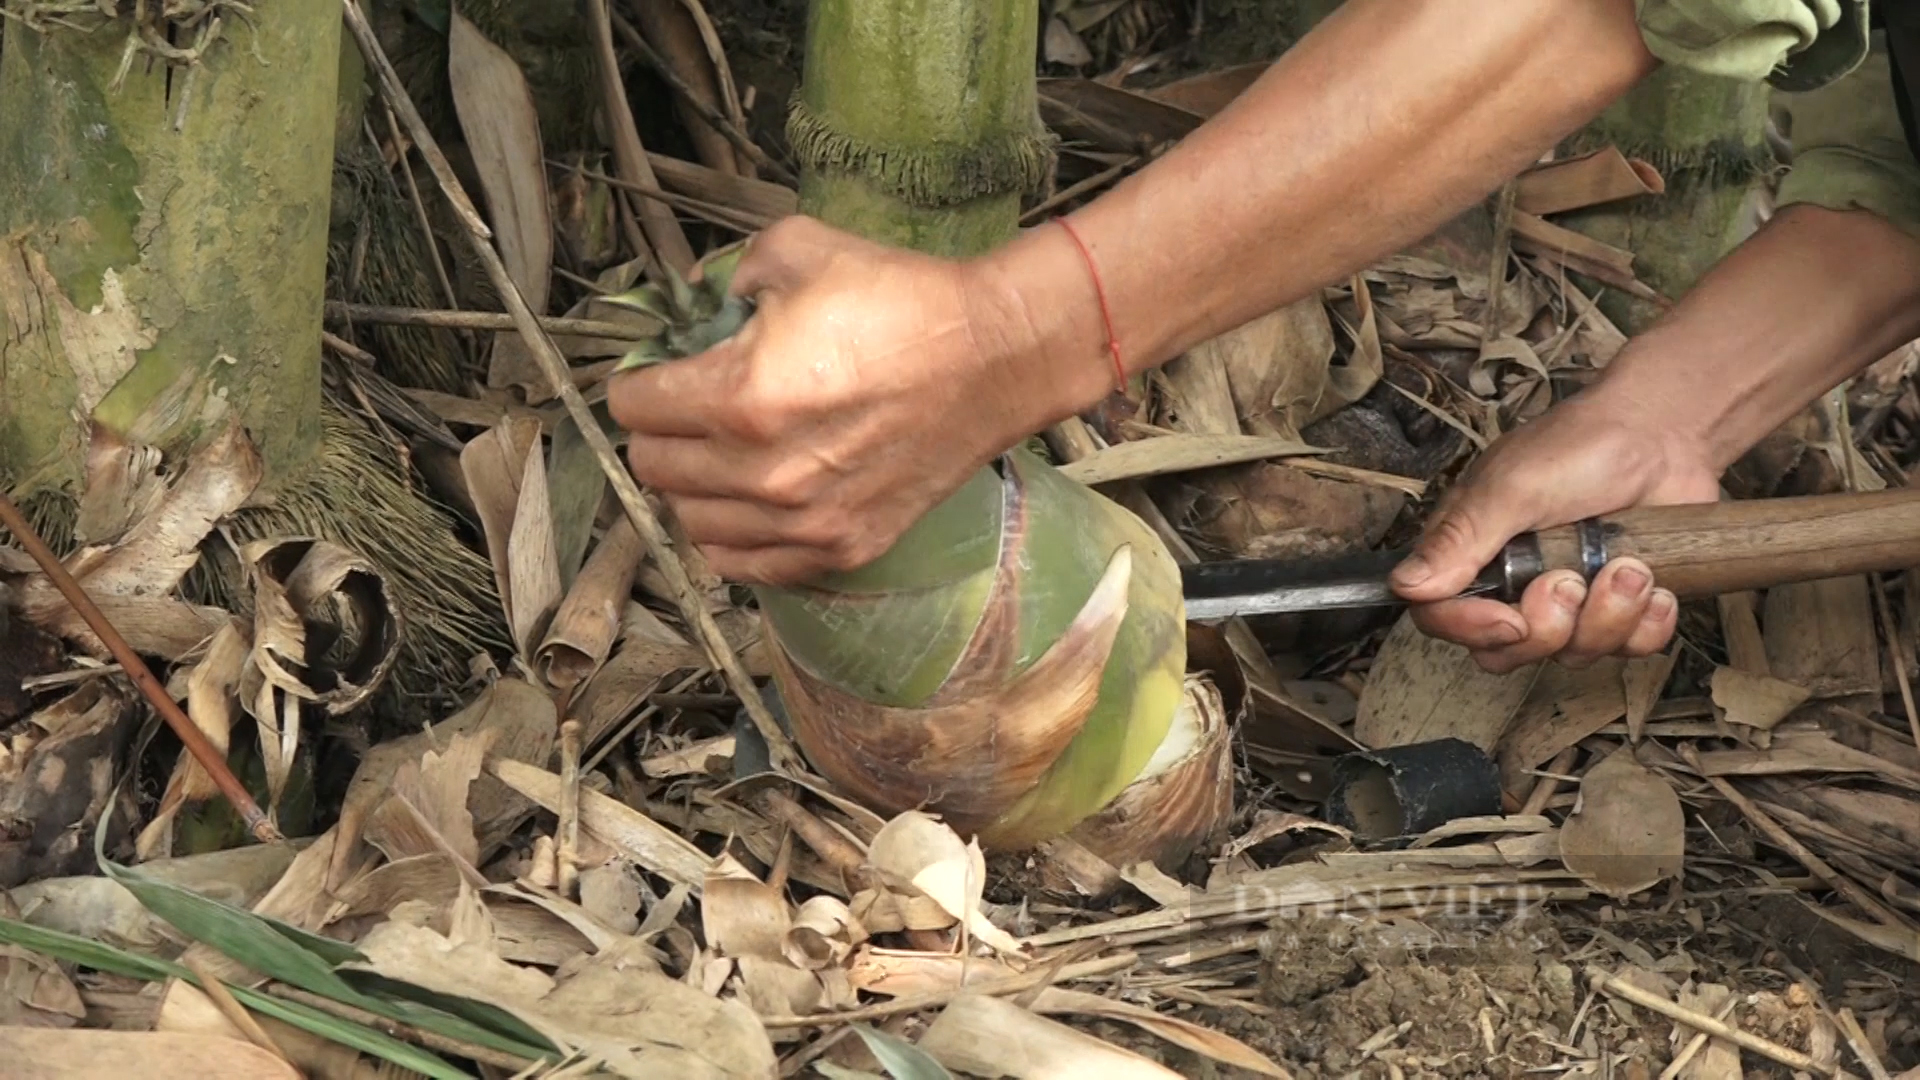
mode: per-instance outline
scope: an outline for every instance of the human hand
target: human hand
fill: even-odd
[[[916,521],[1001,451],[1079,405],[1034,356],[1031,328],[1018,304],[973,265],[875,244],[804,217],[790,217],[753,238],[736,268],[731,290],[755,298],[756,311],[737,334],[702,354],[617,375],[609,387],[610,414],[631,434],[628,459],[635,478],[663,495],[717,576],[742,583],[789,584],[864,565],[883,554]]]
[[[1719,498],[1718,476],[1706,448],[1690,443],[1640,404],[1608,390],[1604,382],[1500,439],[1442,500],[1415,551],[1392,575],[1396,591],[1415,604],[1411,617],[1423,632],[1467,646],[1482,669],[1502,673],[1548,657],[1578,668],[1610,655],[1643,656],[1663,649],[1674,633],[1677,617],[1676,597],[1653,582],[1650,569],[1636,558],[1609,561],[1589,587],[1572,571],[1553,571],[1532,582],[1517,605],[1457,595],[1511,538],[1525,531],[1559,525],[1636,506],[1712,502]]]

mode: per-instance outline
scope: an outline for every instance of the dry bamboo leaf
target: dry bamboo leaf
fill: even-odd
[[[1515,208],[1542,217],[1642,195],[1665,193],[1665,183],[1659,172],[1646,162],[1628,158],[1615,147],[1610,146],[1584,155],[1537,166],[1520,175],[1515,184]]]
[[[1202,118],[1183,109],[1128,90],[1085,79],[1045,78],[1039,80],[1041,116],[1048,127],[1070,138],[1089,140],[1104,149],[1124,153],[1137,153],[1142,144],[1154,145],[1179,139],[1200,125]]]
[[[1137,1054],[1113,1046],[1094,1037],[995,997],[966,993],[945,1007],[917,1044],[946,1067],[995,1080],[1179,1080],[1178,1074]]]
[[[0,1026],[0,1060],[7,1061],[9,1069],[38,1080],[105,1080],[137,1075],[144,1080],[301,1080],[298,1071],[277,1056],[243,1040],[176,1033],[80,1029],[65,1031]]]
[[[643,1080],[666,1076],[687,1080],[763,1080],[777,1072],[772,1044],[755,1017],[746,1007],[716,998],[638,962],[623,950],[595,955],[559,978],[505,962],[484,946],[458,941],[421,927],[390,921],[372,929],[358,945],[372,971],[438,992],[466,997],[506,1009],[552,1040],[579,1049],[586,1060],[597,1061],[617,1076]]]
[[[1528,695],[1542,667],[1536,664],[1502,676],[1482,671],[1464,647],[1424,634],[1403,614],[1381,646],[1361,693],[1353,736],[1367,747],[1377,749],[1456,737],[1491,752]]]
[[[513,58],[486,38],[468,19],[454,11],[448,31],[448,75],[454,106],[467,142],[487,205],[495,239],[509,274],[533,312],[544,313],[547,309],[553,257],[553,233],[543,145],[535,105],[525,78]]]
[[[1637,743],[1642,738],[1649,715],[1657,703],[1670,677],[1681,647],[1677,641],[1665,652],[1628,661],[1624,666],[1623,675],[1625,698],[1625,720],[1631,742]]]
[[[995,982],[1019,974],[1019,970],[995,958],[863,947],[853,955],[847,969],[850,982],[856,989],[888,997],[909,998],[952,991],[957,988]]]
[[[186,709],[191,720],[223,756],[229,747],[235,697],[250,648],[239,622],[231,620],[214,636],[207,653],[187,676]],[[136,843],[136,853],[142,862],[165,855],[170,848],[173,822],[179,810],[189,802],[201,802],[219,795],[219,788],[190,754],[182,750],[152,821],[142,831]]]
[[[895,933],[904,930],[944,930],[956,925],[956,920],[940,903],[925,895],[905,895],[884,889],[868,889],[855,894],[849,902],[849,908],[859,922],[873,934]]]
[[[1727,722],[1769,732],[1812,695],[1809,689],[1773,677],[1753,674],[1729,667],[1715,669],[1711,679],[1712,700]]]
[[[1920,771],[1906,768],[1872,754],[1843,744],[1823,734],[1802,735],[1796,733],[1790,738],[1781,735],[1769,749],[1713,751],[1699,753],[1700,766],[1706,776],[1748,775],[1753,776],[1817,772],[1874,774],[1891,783],[1920,791]]]
[[[286,1054],[291,1064],[310,1080],[387,1080],[385,1063],[362,1055],[355,1049],[256,1012],[252,1018]],[[155,1031],[211,1040],[223,1039],[245,1041],[247,1037],[204,992],[189,983],[176,979],[168,981],[153,1022]]]
[[[1666,780],[1638,763],[1629,747],[1613,753],[1589,771],[1581,782],[1578,808],[1560,830],[1560,849],[1565,866],[1596,890],[1620,900],[1679,874],[1684,861],[1685,821],[1678,794]]]
[[[987,919],[979,907],[986,880],[984,857],[977,840],[963,844],[955,830],[940,821],[919,811],[909,811],[892,818],[871,843],[867,863],[891,883],[908,886],[938,903],[954,920],[962,922],[971,934],[1000,952],[1019,953],[1019,943]]]
[[[392,776],[385,799],[368,818],[365,831],[367,841],[393,861],[434,853],[447,855],[469,880],[482,885],[477,868],[480,858],[473,817],[467,805],[470,787],[479,774],[495,733],[484,729],[452,735],[445,750],[427,750],[418,761],[404,761]]]
[[[1555,664],[1546,666],[1498,748],[1504,789],[1523,792],[1531,786],[1526,774],[1611,723],[1622,718],[1626,711],[1625,661],[1609,657],[1578,671]]]
[[[398,771],[409,762],[419,762],[428,751],[449,749],[457,736],[488,732],[489,750],[496,761],[546,762],[551,753],[557,722],[552,698],[520,679],[499,679],[464,709],[424,732],[375,745],[363,758],[343,799],[338,828],[341,842],[330,851],[327,881],[331,889],[344,884],[347,867],[357,856],[361,832],[369,814],[384,802]],[[492,776],[483,774],[471,784],[467,803],[483,860],[504,838],[504,834],[532,805]]]
[[[78,990],[56,961],[20,947],[0,946],[0,1025],[31,1028],[68,1028],[87,1018],[87,1010]]]
[[[616,799],[584,787],[579,793],[581,827],[637,865],[676,884],[684,884],[697,892],[702,889],[711,869],[727,877],[752,877],[751,873],[729,855],[721,855],[717,861],[676,833]],[[511,788],[550,811],[558,812],[564,783],[559,775],[522,761],[495,758],[488,762],[487,771]]]
[[[1092,486],[1125,480],[1201,470],[1274,458],[1324,452],[1295,439],[1257,436],[1171,434],[1120,443],[1059,468],[1070,479]]]
[[[1808,688],[1816,698],[1877,694],[1883,686],[1879,646],[1869,581],[1863,576],[1785,584],[1768,589],[1764,601],[1764,639],[1771,675]]]
[[[1119,874],[1121,878],[1157,904],[1170,905],[1179,903],[1185,899],[1189,892],[1189,887],[1168,875],[1152,862],[1140,862],[1121,868]]]
[[[1225,1034],[1188,1021],[1160,1014],[1138,1005],[1085,992],[1049,987],[1042,991],[1033,1004],[1034,1011],[1043,1014],[1069,1014],[1099,1017],[1129,1023],[1180,1047],[1239,1069],[1282,1080],[1290,1080],[1291,1074],[1246,1044]]]
[[[517,652],[523,658],[530,658],[562,599],[562,587],[544,455],[537,448],[527,456],[507,545],[509,586],[513,601],[507,612]]]
[[[670,192],[715,203],[767,225],[798,212],[798,197],[796,191],[774,183],[742,176],[730,176],[695,163],[648,151],[647,159],[662,187]]]
[[[641,883],[631,863],[623,859],[617,858],[598,866],[583,870],[579,877],[579,905],[597,920],[621,934],[632,935],[640,928],[638,914],[644,901]]]
[[[1819,917],[1875,947],[1920,964],[1920,932],[1910,925],[1892,926],[1853,918],[1802,900],[1802,905]]]
[[[509,544],[529,455],[539,452],[542,428],[538,419],[518,416],[507,418],[469,442],[460,453],[461,470],[479,518],[503,607],[511,613],[512,607]]]
[[[1201,116],[1210,118],[1222,110],[1257,80],[1269,66],[1269,61],[1260,61],[1195,75],[1143,91],[1147,96],[1174,105]]]
[[[1612,284],[1614,280],[1632,281],[1634,256],[1631,252],[1547,221],[1536,215],[1517,209],[1513,216],[1513,233],[1516,246],[1530,246],[1543,255],[1567,263],[1569,267],[1583,272],[1600,271],[1591,275]]]
[[[643,545],[629,518],[616,519],[577,577],[547,629],[536,655],[537,670],[548,685],[569,690],[589,678],[606,660],[619,631],[628,603],[635,571],[644,553]]]

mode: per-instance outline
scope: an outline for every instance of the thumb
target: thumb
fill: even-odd
[[[1498,555],[1507,542],[1533,525],[1530,516],[1523,513],[1522,500],[1505,497],[1494,487],[1475,485],[1458,490],[1458,498],[1442,506],[1431,520],[1410,556],[1394,568],[1390,582],[1401,596],[1415,602],[1433,602],[1453,597],[1472,583],[1482,569]]]

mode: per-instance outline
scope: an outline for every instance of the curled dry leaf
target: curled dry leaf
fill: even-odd
[[[1568,870],[1603,894],[1622,899],[1680,873],[1684,863],[1685,820],[1678,794],[1665,779],[1642,766],[1629,747],[1612,753],[1588,772],[1582,781],[1578,809],[1559,830],[1561,857]]]
[[[988,921],[980,907],[986,879],[985,859],[977,840],[963,844],[952,828],[923,812],[908,811],[892,818],[871,843],[867,864],[893,887],[930,898],[955,921],[964,923],[971,935],[1003,953],[1019,953],[1021,945],[1010,935]]]
[[[620,631],[635,573],[645,549],[629,518],[622,516],[614,522],[575,580],[549,626],[536,654],[536,669],[546,684],[569,690],[587,680],[605,662]]]
[[[360,554],[328,541],[306,537],[284,537],[247,544],[241,553],[255,585],[256,603],[267,605],[256,617],[254,663],[279,690],[338,715],[364,703],[380,686],[397,659],[404,631],[400,606],[389,588],[385,573]],[[352,653],[337,661],[330,658],[336,644],[351,643]]]
[[[867,934],[847,905],[834,897],[822,895],[810,898],[797,909],[781,944],[781,953],[796,967],[814,970],[843,964],[853,948],[866,940]]]
[[[1715,706],[1722,711],[1727,722],[1769,732],[1812,695],[1809,689],[1783,680],[1730,667],[1719,667],[1711,676],[1711,694]]]

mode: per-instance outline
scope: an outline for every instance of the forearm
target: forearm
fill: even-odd
[[[1428,234],[1520,170],[1623,93],[1654,66],[1635,25],[1633,0],[1536,0],[1522,5],[1475,0],[1352,0],[1280,60],[1236,102],[1148,168],[1074,215],[1074,224],[1092,251],[1107,291],[1126,365],[1135,372],[1331,283]],[[1110,368],[1099,367],[1106,336],[1080,254],[1060,228],[1034,229],[988,259],[988,270],[1008,293],[1051,378],[1076,380],[1063,397],[1083,408],[1113,384]]]
[[[1920,337],[1920,241],[1873,213],[1790,206],[1700,280],[1666,316],[1626,348],[1590,392],[1597,406],[1624,415],[1660,418],[1657,427],[1688,443],[1718,472],[1810,402],[1902,344]]]

